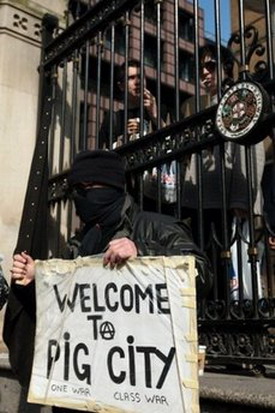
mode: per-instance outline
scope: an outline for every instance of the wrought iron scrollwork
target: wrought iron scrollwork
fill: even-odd
[[[265,52],[266,52],[266,48],[263,44],[259,42],[259,33],[256,27],[252,25],[245,26],[244,35],[246,48],[245,59],[245,66],[249,67],[255,56],[260,57],[264,56]],[[257,80],[261,80],[260,77],[266,75],[268,67],[267,63],[264,59],[260,59],[255,62],[253,68],[250,68],[250,72],[257,74]],[[240,47],[241,39],[241,35],[239,31],[232,34],[228,42],[228,46],[230,49],[234,49],[234,45],[237,45],[237,47]],[[235,59],[239,66],[239,68],[241,64],[239,60]]]
[[[269,359],[274,358],[275,350],[275,335],[266,328],[260,326],[260,324],[252,328],[251,324],[243,324],[242,328],[240,328],[240,324],[236,322],[234,324],[220,325],[210,326],[212,325],[203,326],[199,332],[199,342],[207,346],[207,350],[208,364],[217,363],[217,360],[222,360],[229,364],[246,362],[249,363],[261,363]]]
[[[205,307],[205,313],[207,318],[211,320],[219,320],[223,319],[226,311],[226,306],[224,300],[208,300]]]

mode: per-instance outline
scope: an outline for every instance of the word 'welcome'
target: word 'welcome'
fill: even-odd
[[[120,309],[126,312],[134,312],[138,314],[142,312],[165,314],[170,314],[167,291],[167,287],[165,283],[153,284],[149,284],[143,289],[139,284],[124,284],[119,287],[113,282],[109,282],[104,288],[99,290],[98,285],[94,283],[75,283],[74,288],[70,297],[65,293],[62,297],[57,284],[53,286],[56,299],[60,312],[63,312],[66,306],[73,312],[79,303],[81,312],[85,313],[94,312],[104,312],[107,310],[114,313]]]

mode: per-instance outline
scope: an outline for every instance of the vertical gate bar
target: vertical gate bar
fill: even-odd
[[[274,60],[273,46],[272,41],[272,20],[271,22],[272,16],[272,12],[270,2],[270,0],[265,0],[265,5],[266,25],[267,46],[267,51],[268,63],[270,78],[274,80],[274,68],[273,64]]]
[[[58,73],[58,69],[55,65],[55,67],[53,67],[51,76],[52,80],[52,112],[50,129],[49,134],[49,149],[48,147],[49,157],[48,162],[49,174],[50,176],[53,172],[53,161],[55,153],[54,154],[55,144],[55,140],[56,136],[55,133],[55,129],[57,114],[56,106],[57,102],[57,85]]]
[[[238,277],[238,281],[239,287],[238,285],[239,300],[241,304],[241,308],[240,309],[242,318],[244,315],[243,310],[243,306],[244,292],[243,273],[242,245],[241,246],[242,241],[238,233],[237,244],[237,265]]]
[[[62,90],[60,91],[61,95],[61,102],[60,125],[60,130],[59,151],[59,160],[58,167],[60,172],[63,170],[64,164],[65,136],[66,138],[66,124],[67,102],[67,87],[68,65],[68,61],[67,56],[57,67],[57,74],[58,72],[58,67],[63,68],[62,75],[62,81],[61,86]],[[69,25],[69,12],[65,13],[66,23],[66,27],[70,26]]]
[[[61,110],[60,129],[60,134],[59,155],[59,169],[60,173],[63,169],[64,165],[64,157],[66,130],[67,100],[67,79],[68,73],[67,69],[68,63],[67,57],[64,61],[63,73],[62,80]]]
[[[77,50],[76,49],[73,55],[73,70],[72,93],[72,109],[71,130],[70,137],[71,141],[70,156],[71,162],[72,162],[79,148],[79,142],[77,142],[77,136],[78,136],[76,127],[77,125],[77,121],[76,123],[78,112],[78,85],[79,63],[79,51]]]
[[[181,200],[182,192],[181,188],[183,179],[181,178],[184,176],[182,172],[183,164],[182,162],[176,161],[176,206],[175,213],[177,218],[180,219],[181,219],[182,215],[182,202]]]
[[[145,43],[144,38],[145,28],[144,1],[145,0],[141,0],[140,7],[140,66],[141,64],[140,73],[141,92],[140,95],[140,132],[141,138],[144,134],[144,84],[145,80],[144,65],[144,49]]]
[[[179,29],[179,0],[174,0],[174,66],[175,88],[175,120],[179,122],[180,116],[180,104],[179,99],[180,101],[179,93],[180,89],[179,72],[179,35],[178,37]]]
[[[200,71],[199,50],[199,17],[198,19],[199,13],[199,1],[197,0],[193,0],[194,25],[194,37],[195,41],[194,46],[195,68],[195,110],[197,114],[200,110],[201,108],[200,101]]]
[[[254,228],[254,223],[253,198],[253,194],[252,173],[253,175],[252,166],[252,158],[255,148],[250,146],[245,146],[246,170],[247,177],[248,197],[248,206],[249,204],[248,212],[249,234],[249,246],[248,253],[251,270],[252,288],[254,317],[257,318],[259,317],[257,309],[259,307],[257,306],[259,295],[257,279],[257,250],[255,241]],[[255,163],[255,156],[254,161]]]
[[[213,283],[212,292],[213,290],[213,297],[214,301],[215,301],[219,300],[220,296],[218,288],[218,278],[217,273],[218,275],[217,261],[217,257],[212,247],[211,252],[211,261],[213,269],[214,276]]]
[[[124,77],[124,85],[127,85],[124,89],[124,104],[123,133],[123,144],[127,143],[127,139],[128,133],[127,134],[128,117],[128,72],[129,64],[128,66],[129,58],[129,46],[130,26],[131,22],[130,21],[130,17],[129,12],[128,10],[125,14],[125,47],[124,62],[125,66]]]
[[[57,243],[56,244],[57,256],[60,257],[61,251],[61,212],[62,202],[63,201],[59,200],[56,205],[57,211],[55,221],[56,235],[56,239]]]
[[[60,91],[61,95],[61,102],[60,125],[60,130],[59,151],[59,162],[58,167],[60,173],[63,169],[64,165],[64,152],[65,146],[66,126],[66,122],[67,94],[67,77],[68,73],[67,70],[68,60],[66,57],[61,64],[57,65],[57,74],[58,72],[58,67],[63,68],[62,75],[62,82],[61,86],[62,90]],[[66,27],[68,27],[69,23],[69,14],[67,11],[66,16]]]
[[[180,89],[179,68],[179,0],[174,0],[174,73],[175,83],[174,81],[175,87],[175,120],[176,122],[180,120],[180,98],[179,93]],[[182,208],[181,195],[182,193],[181,188],[182,183],[183,185],[184,178],[183,167],[185,173],[185,169],[182,163],[177,162],[176,175],[177,200],[177,216],[180,220],[182,213]]]
[[[195,109],[197,114],[201,108],[200,101],[200,78],[199,67],[200,67],[199,54],[199,4],[198,0],[194,0],[193,5],[194,20],[195,34],[195,72],[196,76],[195,81]],[[200,247],[203,251],[205,248],[204,235],[203,220],[204,222],[203,211],[203,198],[202,175],[202,155],[201,151],[198,153],[196,153],[196,174],[198,178],[198,222],[199,244]],[[195,136],[198,141],[200,136]],[[198,128],[196,134],[198,135]]]
[[[140,86],[141,84],[140,93],[140,136],[142,137],[144,134],[144,84],[145,80],[144,65],[144,48],[145,44],[144,35],[145,31],[144,10],[144,0],[141,0],[140,7]],[[144,188],[143,173],[139,177],[140,198],[139,200],[140,206],[143,210],[143,202]]]
[[[156,0],[155,5],[156,3],[157,25],[157,129],[159,130],[161,127],[161,6],[162,0]],[[157,169],[157,211],[161,212],[161,165]]]
[[[90,56],[90,40],[87,40],[85,44],[85,64],[84,85],[84,99],[83,106],[84,104],[83,115],[83,129],[82,134],[79,135],[82,137],[82,141],[80,143],[80,147],[83,149],[87,149],[88,125],[88,109],[89,87],[89,78]]]
[[[254,318],[258,318],[257,304],[259,295],[257,280],[257,260],[255,240],[254,234],[253,205],[253,197],[252,174],[252,158],[253,152],[255,148],[250,146],[245,146],[246,175],[247,182],[248,196],[248,206],[249,204],[248,212],[249,234],[249,244],[248,253],[251,270],[252,287],[252,291],[253,307]],[[240,45],[240,55],[241,67],[240,76],[242,80],[246,80],[248,68],[248,62],[246,61],[245,40],[245,27],[244,4],[244,0],[239,0],[238,7],[239,5],[239,17]]]
[[[66,230],[67,228],[66,234],[67,232],[66,236],[67,240],[71,238],[72,236],[72,228],[73,210],[73,204],[71,199],[67,199],[68,206],[66,207],[68,208],[67,213],[67,223]]]
[[[84,97],[83,106],[84,104],[83,113],[83,129],[81,135],[80,133],[80,137],[83,139],[80,143],[80,147],[83,149],[87,149],[88,145],[88,113],[89,85],[89,81],[90,53],[90,44],[92,43],[88,39],[85,43],[85,64],[84,85]],[[88,2],[88,10],[90,10],[91,6],[90,2]]]
[[[112,22],[111,27],[111,52],[110,73],[110,108],[109,106],[110,114],[110,120],[109,141],[109,148],[112,149],[113,147],[113,131],[114,111],[114,72],[115,52],[115,24],[116,23]]]
[[[66,127],[67,97],[67,92],[68,70],[68,58],[67,56],[64,60],[64,67],[62,83],[63,94],[62,95],[62,107],[61,132],[60,153],[64,153],[64,147],[66,131]],[[72,200],[70,199],[66,201],[69,202],[67,216],[67,241],[72,235],[71,233],[72,229],[72,219],[73,213],[72,215],[73,209]],[[70,146],[70,157],[71,155],[72,141],[73,137],[71,133],[71,135],[67,137],[69,138],[71,143]],[[63,165],[60,165],[60,170],[63,170]]]
[[[175,83],[174,81],[175,87],[175,120],[176,122],[180,120],[180,98],[179,93],[180,89],[179,66],[179,0],[174,0],[174,73]],[[177,162],[176,173],[176,184],[177,198],[176,213],[178,218],[180,219],[182,215],[182,205],[181,196],[182,192],[181,187],[184,183],[184,177],[186,169],[182,162],[181,163]],[[195,39],[195,32],[194,37]]]
[[[241,65],[240,72],[240,76],[244,81],[246,78],[246,73],[248,68],[246,64],[245,51],[245,28],[244,7],[244,2],[243,0],[239,0],[238,4],[239,14],[239,22],[240,42],[240,59]]]
[[[161,8],[162,0],[156,0],[157,12],[157,129],[161,129]]]
[[[229,267],[231,260],[229,254],[228,228],[227,211],[226,177],[225,150],[225,143],[221,142],[219,145],[220,169],[221,168],[220,174],[221,180],[222,211],[221,209],[222,229],[222,249],[223,247],[222,261],[224,265],[222,266],[224,273],[222,274],[223,278],[226,308],[226,317],[230,319],[230,311],[229,307],[230,301],[230,282]],[[221,17],[220,0],[215,0],[215,26],[216,48],[217,58],[218,62],[217,69],[217,96],[219,102],[222,94],[222,73],[221,50]]]
[[[97,52],[97,67],[96,88],[96,138],[95,147],[98,148],[99,146],[99,140],[100,120],[100,112],[101,104],[100,106],[101,86],[101,77],[102,73],[101,69],[102,65],[102,58],[103,44],[102,33],[101,30],[98,34],[97,39],[97,46],[96,44]]]
[[[218,63],[217,68],[217,94],[218,102],[221,97],[222,93],[222,80],[221,59],[221,26],[220,17],[221,19],[220,10],[220,0],[215,0],[214,15],[215,32],[216,46],[217,59]]]
[[[265,246],[266,259],[267,283],[266,287],[267,289],[267,294],[268,298],[273,299],[273,295],[275,291],[274,286],[274,271],[272,267],[272,260],[271,251],[269,246],[268,235],[269,237],[268,230],[266,230],[265,233],[265,239],[264,248]]]

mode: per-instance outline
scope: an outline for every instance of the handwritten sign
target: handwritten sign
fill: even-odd
[[[198,396],[197,341],[194,257],[149,257],[139,258],[128,262],[119,269],[104,268],[100,257],[84,257],[73,261],[59,260],[37,261],[36,286],[37,312],[37,324],[34,359],[28,402],[60,406],[92,412],[137,413],[165,413],[176,412],[199,413]]]

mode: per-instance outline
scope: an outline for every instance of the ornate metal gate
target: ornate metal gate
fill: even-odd
[[[237,127],[232,120],[226,126],[234,128],[243,127],[241,110],[245,104],[251,109],[245,113],[246,121],[257,117],[240,145],[237,137],[230,147],[241,154],[246,193],[247,208],[244,215],[232,214],[228,202],[228,156],[228,139],[224,139],[216,121],[218,103],[223,95],[223,52],[225,48],[220,34],[225,17],[221,9],[223,1],[212,0],[214,37],[208,40],[204,27],[206,17],[198,1],[162,0],[106,0],[100,1],[70,1],[66,19],[66,27],[58,27],[58,22],[51,16],[45,15],[43,23],[43,45],[40,72],[41,81],[39,127],[17,248],[18,250],[27,249],[36,257],[61,256],[63,245],[78,225],[66,186],[66,172],[75,154],[81,149],[99,147],[104,111],[109,110],[107,146],[112,147],[115,130],[115,113],[123,110],[121,144],[115,149],[126,159],[129,189],[143,208],[146,177],[154,181],[155,195],[149,202],[152,209],[176,214],[179,218],[194,214],[197,241],[211,259],[214,273],[214,285],[210,296],[198,303],[199,342],[206,344],[209,363],[229,364],[236,362],[262,365],[275,362],[275,334],[274,263],[267,239],[275,235],[260,209],[256,216],[254,204],[255,182],[253,177],[255,166],[255,148],[268,136],[272,147],[274,71],[272,34],[274,30],[274,2],[266,0],[259,7],[259,2],[233,1],[231,26],[235,30],[228,40],[226,50],[231,50],[234,78],[240,82],[235,92],[230,92],[223,106],[219,105],[220,117],[228,116],[227,111],[236,110]],[[120,86],[128,84],[128,72],[132,59],[138,60],[140,83],[140,95],[140,121],[139,139],[128,141],[129,88]],[[206,227],[211,213],[205,206],[205,201],[215,195],[209,192],[204,183],[204,155],[210,159],[216,151],[219,155],[219,188],[221,196],[221,205],[212,225]],[[207,42],[215,52],[217,83],[216,101],[205,110],[201,98],[206,92],[200,81],[202,66],[200,50]],[[184,208],[186,177],[192,154],[196,160],[196,206],[193,212]],[[146,123],[145,97],[148,89],[156,100],[156,114],[151,130]],[[247,86],[248,98],[238,106],[230,105]],[[185,102],[193,96],[193,114],[184,113]],[[172,198],[164,203],[165,183],[172,191]],[[40,238],[40,228],[48,226],[49,237]],[[249,89],[250,81],[260,89],[260,97]],[[116,72],[124,63],[124,75],[117,80]],[[173,183],[164,180],[163,166]],[[263,106],[257,107],[257,99],[263,99]],[[250,98],[256,102],[253,109]],[[251,286],[247,293],[246,282]],[[172,164],[174,171],[168,171]]]

